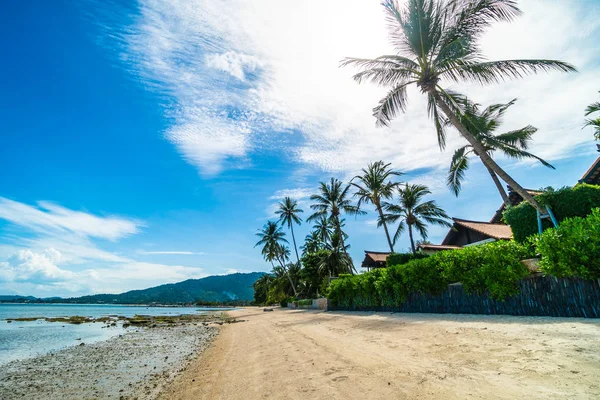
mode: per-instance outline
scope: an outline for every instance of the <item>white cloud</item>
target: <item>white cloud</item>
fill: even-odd
[[[295,200],[304,199],[309,198],[312,194],[316,193],[317,188],[293,188],[291,189],[284,189],[278,190],[268,199],[273,200],[281,200],[285,198],[285,197],[289,197]]]
[[[61,269],[55,265],[61,259],[61,254],[56,250],[51,248],[42,253],[36,253],[29,250],[22,250],[18,252],[6,262],[0,262],[0,280],[8,281],[49,282],[62,281],[72,279],[74,275],[71,271]]]
[[[13,223],[33,230],[37,232],[58,232],[77,235],[84,237],[93,237],[111,240],[116,240],[139,232],[139,228],[144,225],[140,222],[117,217],[101,217],[88,213],[68,209],[50,202],[40,201],[36,207],[0,197],[0,219],[4,219]]]
[[[410,94],[411,104],[406,115],[399,116],[389,129],[376,129],[370,111],[386,90],[368,85],[357,86],[350,78],[353,71],[339,68],[339,61],[346,56],[372,57],[389,52],[381,5],[374,1],[285,2],[274,0],[241,1],[188,0],[147,0],[142,2],[141,15],[123,34],[127,43],[127,59],[141,76],[172,97],[166,112],[176,120],[167,135],[187,160],[206,174],[214,174],[233,163],[245,162],[250,152],[272,146],[301,162],[329,172],[348,173],[378,159],[390,161],[400,170],[447,166],[451,152],[440,155],[431,123],[426,116],[424,98],[414,90]],[[597,36],[600,10],[585,2],[532,0],[520,3],[525,15],[514,23],[494,26],[484,40],[485,53],[491,58],[544,57],[564,59],[575,63],[583,72],[572,76],[557,74],[540,76],[521,82],[483,88],[460,86],[477,101],[485,104],[521,98],[507,118],[507,126],[537,125],[540,129],[534,150],[549,158],[567,157],[575,146],[591,141],[591,134],[580,129],[584,105],[596,98],[596,89],[588,84],[600,79]],[[268,138],[272,131],[287,132],[298,129],[303,135],[302,142],[293,147]],[[455,133],[447,144],[450,149],[463,142]]]

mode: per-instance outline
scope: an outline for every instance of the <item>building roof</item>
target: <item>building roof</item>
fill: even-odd
[[[500,240],[507,240],[512,238],[512,231],[510,226],[503,224],[483,222],[481,221],[473,221],[455,218],[452,218],[455,224],[478,232],[489,237]]]
[[[512,231],[509,225],[498,223],[491,223],[480,221],[475,221],[453,218],[454,223],[453,227],[451,227],[448,233],[442,242],[442,245],[448,245],[454,233],[457,232],[456,227],[462,227],[477,232],[491,238],[499,240],[508,240],[512,238]]]
[[[391,254],[390,252],[384,252],[366,251],[365,249],[365,258],[362,263],[361,267],[378,267],[385,266],[387,256]]]
[[[424,244],[420,244],[416,246],[418,247],[417,248],[424,250],[433,250],[437,251],[448,250],[453,250],[462,248],[461,246],[449,245],[444,245]]]
[[[590,167],[578,182],[599,185],[600,185],[600,156]]]

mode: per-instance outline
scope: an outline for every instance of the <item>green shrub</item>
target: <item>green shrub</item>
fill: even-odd
[[[459,250],[441,252],[425,258],[415,259],[400,265],[395,265],[359,275],[344,275],[331,283],[327,296],[335,306],[358,309],[378,307],[391,308],[398,307],[405,301],[408,294],[415,292],[426,294],[437,294],[443,292],[450,283],[461,282],[467,292],[488,292],[490,296],[496,299],[503,299],[518,292],[518,281],[528,274],[527,268],[519,261],[531,256],[530,248],[512,241],[502,241],[476,246],[472,246]]]
[[[280,301],[280,306],[284,308],[287,307],[288,302],[287,298],[285,299]]]
[[[579,184],[572,188],[567,187],[557,190],[550,188],[543,193],[535,197],[538,202],[543,206],[549,205],[559,222],[567,218],[578,217],[584,217],[590,214],[592,209],[600,206],[600,186],[585,184]],[[523,202],[517,206],[508,208],[503,215],[505,222],[511,226],[515,241],[524,242],[528,237],[538,233],[537,219],[535,209],[526,202]],[[547,218],[544,222],[544,227],[547,228],[553,226]]]
[[[547,230],[533,239],[537,250],[541,255],[540,269],[546,273],[558,277],[568,277],[575,276],[587,279],[600,279],[600,209],[596,208],[586,219],[578,217],[566,219],[556,228]]]
[[[306,299],[302,300],[299,300],[298,303],[299,306],[312,306],[312,299]]]
[[[411,260],[424,258],[429,256],[421,253],[412,254],[414,253],[393,253],[387,256],[386,263],[387,266],[401,265],[406,263]]]

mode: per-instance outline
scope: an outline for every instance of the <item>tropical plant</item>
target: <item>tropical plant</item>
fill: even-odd
[[[328,242],[332,233],[332,225],[330,220],[326,216],[322,216],[317,219],[316,223],[313,227],[314,232],[316,232],[318,236],[320,241],[323,245]]]
[[[268,221],[260,231],[255,234],[261,239],[253,247],[262,246],[261,252],[266,261],[271,262],[274,268],[273,260],[279,262],[281,267],[286,273],[295,294],[296,294],[296,290],[288,269],[286,268],[285,263],[289,255],[289,250],[281,243],[288,243],[285,238],[285,234],[278,225],[278,224],[272,221]]]
[[[480,110],[480,105],[464,99],[463,104],[463,114],[458,116],[460,122],[479,143],[481,143],[487,154],[491,156],[494,151],[502,152],[505,156],[515,159],[531,158],[536,159],[545,166],[555,169],[551,164],[527,151],[533,135],[538,129],[530,125],[519,129],[500,134],[494,134],[500,125],[505,112],[515,103],[516,99],[504,104],[495,104]],[[469,167],[469,154],[479,155],[472,145],[466,145],[456,150],[452,159],[447,179],[447,184],[457,197],[460,192],[466,171]],[[507,206],[511,204],[500,180],[492,168],[486,167],[504,202]]]
[[[408,229],[412,252],[416,254],[416,249],[413,234],[415,228],[423,239],[427,239],[428,235],[427,224],[431,224],[448,227],[452,225],[448,222],[449,216],[432,200],[426,201],[422,201],[425,196],[431,193],[427,186],[418,184],[407,184],[398,188],[399,195],[398,204],[387,203],[383,204],[386,211],[383,218],[378,219],[378,224],[382,224],[384,220],[390,223],[399,222],[394,238],[394,244],[405,229]]]
[[[325,217],[333,226],[333,234],[339,233],[342,249],[345,249],[344,240],[345,242],[344,234],[342,231],[342,222],[340,218],[341,212],[350,215],[354,215],[365,214],[365,212],[360,210],[357,206],[353,205],[349,198],[349,194],[350,185],[346,185],[342,182],[335,178],[331,178],[330,183],[321,182],[319,188],[321,193],[312,195],[310,198],[315,203],[310,206],[314,213],[306,220],[311,221],[318,221]]]
[[[257,304],[266,304],[267,302],[269,290],[274,278],[272,274],[264,274],[256,280],[253,285],[254,293],[254,302]]]
[[[318,231],[311,231],[305,238],[305,243],[301,246],[303,259],[307,254],[313,254],[324,248],[324,242],[322,242]]]
[[[354,177],[349,183],[357,189],[354,196],[358,198],[357,208],[360,208],[361,204],[373,204],[381,219],[391,253],[394,252],[393,245],[387,226],[383,217],[382,200],[387,200],[392,197],[395,189],[399,183],[390,180],[395,177],[403,174],[390,168],[391,163],[384,163],[382,160],[369,164],[367,168],[362,170],[362,174]]]
[[[482,162],[540,212],[545,212],[530,194],[509,175],[492,159],[483,146],[460,121],[461,110],[452,93],[441,86],[441,79],[456,83],[473,82],[484,84],[496,83],[507,78],[517,78],[542,71],[557,70],[567,72],[577,71],[572,65],[561,61],[528,59],[516,60],[487,61],[483,58],[478,40],[492,23],[500,21],[511,21],[522,13],[513,0],[407,0],[402,8],[396,0],[384,0],[382,4],[386,12],[390,39],[397,53],[372,59],[348,58],[342,61],[342,66],[351,65],[361,69],[353,78],[358,82],[368,81],[392,88],[372,111],[378,125],[385,126],[399,113],[405,111],[407,102],[407,88],[414,83],[428,98],[428,112],[434,123],[440,148],[445,148],[446,133],[443,114],[481,157]]]
[[[348,253],[349,245],[344,245],[343,238],[343,233],[339,232],[334,232],[331,237],[330,243],[327,244],[326,249],[328,251],[323,253],[319,265],[320,270],[327,272],[329,276],[336,276],[347,273],[352,274],[354,266],[351,258]]]
[[[287,225],[288,229],[290,229],[292,236],[294,248],[298,264],[300,260],[294,234],[293,225],[296,224],[301,225],[302,220],[298,215],[304,211],[298,208],[297,201],[292,199],[289,197],[285,197],[283,201],[278,204],[279,208],[276,212],[277,215],[279,215],[279,223]]]
[[[600,116],[596,117],[598,118],[592,119],[586,119],[585,127],[589,126],[594,128],[594,134],[596,140],[600,140]],[[600,112],[600,102],[595,102],[587,107],[585,111],[585,116],[588,116],[594,113]]]

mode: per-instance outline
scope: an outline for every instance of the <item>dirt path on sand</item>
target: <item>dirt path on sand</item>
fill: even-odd
[[[369,313],[326,313],[313,311],[277,309],[273,312],[264,312],[260,309],[248,308],[231,312],[232,316],[247,321],[224,326],[214,344],[188,367],[162,395],[161,399],[413,399],[600,399],[600,320],[495,316]]]

